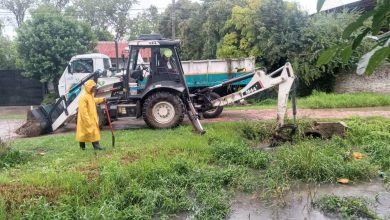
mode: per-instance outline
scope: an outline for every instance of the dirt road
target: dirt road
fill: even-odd
[[[299,109],[297,116],[299,118],[331,118],[340,119],[354,116],[365,117],[379,116],[383,117],[390,118],[390,107],[380,107],[376,108],[359,108],[337,109]],[[273,109],[263,109],[261,110],[225,110],[219,118],[202,120],[202,123],[206,123],[230,121],[240,121],[247,120],[251,121],[266,120],[271,120],[276,118],[276,111]],[[0,120],[0,138],[18,138],[19,136],[14,133],[14,130],[20,126],[24,122],[21,120]],[[114,122],[114,129],[122,129],[145,128],[147,127],[142,119],[121,119]],[[54,133],[75,132],[75,124],[70,123]],[[292,118],[292,113],[290,109],[288,112],[288,117]],[[187,118],[184,123],[189,123]]]

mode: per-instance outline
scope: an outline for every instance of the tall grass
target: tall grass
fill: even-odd
[[[348,178],[352,180],[364,180],[377,174],[378,170],[389,171],[388,154],[388,143],[390,143],[390,119],[372,118],[367,119],[353,118],[346,121],[350,129],[345,139],[318,140],[303,138],[298,134],[292,144],[285,144],[272,151],[265,151],[258,147],[259,143],[267,140],[274,123],[270,122],[256,123],[232,122],[206,125],[207,133],[203,136],[194,135],[188,125],[174,130],[155,130],[141,129],[116,132],[117,147],[101,152],[94,152],[90,146],[86,151],[81,151],[74,139],[74,134],[64,134],[17,140],[12,146],[13,150],[32,155],[27,162],[4,168],[0,171],[0,216],[10,219],[150,219],[158,218],[167,219],[187,216],[198,219],[226,219],[230,212],[230,201],[235,191],[253,192],[258,190],[260,195],[277,196],[284,193],[294,181],[313,182],[317,183],[333,182],[338,178]],[[354,160],[350,152],[359,150],[368,155],[361,160]],[[104,130],[102,144],[110,145],[110,134]],[[309,122],[301,122],[301,128]]]
[[[300,108],[323,109],[330,108],[347,108],[370,107],[375,107],[390,106],[390,96],[385,94],[369,93],[347,93],[343,94],[327,93],[314,91],[313,94],[307,97],[297,98],[297,107]],[[235,109],[259,109],[274,108],[277,104],[277,100],[273,99],[266,99],[266,100],[251,102],[253,104],[246,106],[234,106],[228,108]],[[289,104],[291,107],[291,102]]]
[[[314,207],[319,209],[329,216],[336,217],[344,219],[381,219],[369,208],[368,203],[364,198],[354,197],[340,197],[331,195],[329,196],[325,196],[319,199],[313,203]]]

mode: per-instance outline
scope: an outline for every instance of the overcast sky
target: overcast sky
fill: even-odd
[[[6,27],[4,31],[4,34],[12,38],[15,34],[15,24],[11,24],[16,22],[8,21],[12,18],[6,10],[4,10],[0,9],[0,19],[3,20],[6,25]],[[139,0],[139,4],[135,6],[134,7],[134,8],[139,9],[143,9],[147,8],[151,5],[154,5],[161,10],[161,9],[165,8],[168,4],[172,3],[172,0]],[[317,10],[316,9],[317,0],[288,0],[290,1],[294,1],[299,3],[303,9],[309,12],[309,13],[313,13]],[[358,0],[326,0],[323,9],[327,9],[339,6],[345,4],[353,2]],[[200,2],[200,0],[191,0],[194,1]]]

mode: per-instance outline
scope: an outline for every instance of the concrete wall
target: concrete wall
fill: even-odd
[[[337,93],[345,93],[368,92],[372,92],[379,93],[390,94],[390,64],[386,64],[381,67],[370,76],[360,76],[355,73],[345,74],[341,74],[336,77],[336,81],[334,91]]]

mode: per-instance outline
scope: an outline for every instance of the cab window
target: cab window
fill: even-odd
[[[79,59],[77,60],[73,60],[71,64],[73,73],[93,73],[93,60],[91,59]]]
[[[105,70],[109,70],[110,68],[110,60],[108,58],[104,58],[103,61],[104,68]]]
[[[173,48],[163,47],[158,51],[157,50],[156,58],[157,58],[156,62],[157,64],[157,68],[159,73],[178,73],[178,61],[177,61],[175,56],[173,56]]]

